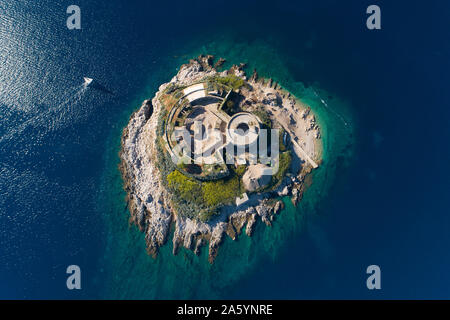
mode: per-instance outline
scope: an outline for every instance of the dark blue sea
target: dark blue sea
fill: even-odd
[[[195,299],[224,298],[247,299],[341,299],[450,298],[450,89],[450,4],[445,1],[264,1],[146,1],[120,0],[100,1],[0,0],[0,298],[121,299]],[[227,65],[245,62],[250,73],[254,68],[311,105],[324,129],[324,163],[313,177],[313,184],[297,209],[285,199],[286,208],[270,229],[259,223],[253,238],[226,239],[213,266],[208,263],[206,249],[198,257],[185,249],[173,256],[170,240],[156,260],[146,254],[144,236],[129,221],[118,165],[121,133],[133,111],[175,75],[180,65],[201,54],[213,54],[227,59]],[[371,4],[380,5],[382,30],[366,29],[366,8]],[[66,267],[78,264],[82,277],[82,290],[66,289]],[[74,3],[81,8],[81,30],[66,29],[66,8]],[[375,264],[381,267],[381,290],[366,289],[366,267]],[[83,76],[94,78],[99,86],[83,88]]]

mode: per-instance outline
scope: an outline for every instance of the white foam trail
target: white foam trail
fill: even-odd
[[[333,113],[343,122],[345,126],[348,126],[348,124],[344,117],[337,112],[333,109],[329,107],[325,100],[321,97],[319,95],[314,88],[311,88],[313,92],[316,96],[316,97],[320,99],[321,103],[325,106],[325,108]]]
[[[75,92],[70,94],[69,97],[54,107],[51,108],[34,116],[17,126],[16,126],[3,135],[0,139],[0,143],[8,140],[16,135],[20,135],[24,130],[30,126],[46,128],[43,133],[47,133],[60,127],[64,121],[68,119],[70,115],[74,115],[73,105],[80,100],[83,94],[88,88],[84,85],[74,87],[71,91],[75,90]]]

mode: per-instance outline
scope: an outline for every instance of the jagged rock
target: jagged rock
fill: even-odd
[[[321,131],[317,130],[315,132],[315,137],[316,139],[320,139],[321,137],[320,132]]]
[[[226,232],[229,237],[233,240],[236,240],[236,234],[237,234],[233,225],[232,222],[229,222],[227,225]]]
[[[203,69],[201,65],[198,61],[194,60],[189,64],[185,65],[182,65],[178,73],[171,81],[172,82],[185,82],[200,72],[204,70]]]
[[[200,253],[200,249],[203,245],[204,243],[203,238],[198,238],[195,246],[194,253],[197,255],[201,254]]]
[[[245,80],[246,80],[246,77],[245,72],[243,69],[245,66],[245,64],[240,64],[239,66],[235,65],[232,66],[228,72],[228,74],[232,74]]]
[[[263,103],[274,107],[277,106],[278,106],[278,98],[276,94],[272,92],[268,92],[263,100]]]
[[[285,186],[282,190],[283,191],[278,192],[278,195],[281,196],[286,196],[288,195],[290,191],[289,186]]]
[[[268,215],[266,216],[262,216],[261,218],[262,220],[266,225],[270,227],[272,225],[271,223],[270,216]]]
[[[256,223],[256,214],[251,214],[249,217],[246,228],[246,235],[250,237],[252,235],[253,231],[254,224]]]
[[[292,191],[292,196],[291,200],[294,205],[296,206],[298,203],[300,193],[298,188],[294,188]]]
[[[200,55],[197,59],[197,60],[201,65],[203,70],[208,70],[212,68],[212,64],[213,62],[214,56],[210,55]]]
[[[217,69],[221,67],[222,67],[222,65],[227,61],[223,58],[219,58],[219,60],[215,63],[214,68]]]
[[[138,224],[140,228],[145,229],[146,234],[145,238],[149,249],[149,253],[156,257],[159,247],[165,243],[172,217],[168,209],[153,199],[155,198],[167,196],[165,190],[160,186],[159,179],[155,177],[157,170],[155,166],[150,160],[149,152],[154,148],[154,140],[156,128],[156,121],[148,121],[150,114],[155,115],[160,110],[151,110],[152,105],[147,99],[138,111],[133,114],[122,138],[122,148],[120,156],[124,160],[120,168],[125,182],[126,187],[129,191],[128,197],[130,203],[134,203],[130,207],[130,211],[131,215]],[[157,117],[150,117],[151,120]],[[153,105],[158,102],[153,101]]]
[[[274,211],[273,209],[274,214],[277,214],[281,212],[281,211],[284,207],[284,203],[282,201],[278,201],[274,207]]]
[[[214,228],[212,233],[211,236],[209,248],[209,257],[208,259],[210,263],[214,263],[213,262],[217,255],[217,250],[223,238],[223,236],[225,229],[225,223],[220,223],[217,228]]]
[[[253,71],[253,73],[250,79],[248,80],[251,82],[256,82],[258,79],[258,74],[255,68]]]
[[[257,214],[261,217],[262,221],[268,226],[271,226],[270,220],[270,213],[268,207],[265,205],[260,205],[256,207]]]
[[[247,215],[244,211],[243,213],[235,214],[232,215],[230,219],[230,223],[232,224],[237,235],[240,235],[241,231],[243,227],[247,221]]]

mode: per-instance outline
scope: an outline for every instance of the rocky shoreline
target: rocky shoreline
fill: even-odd
[[[168,83],[161,85],[153,100],[145,100],[140,109],[133,113],[122,135],[120,157],[120,169],[124,183],[124,188],[127,193],[127,201],[130,212],[130,222],[137,225],[144,234],[149,254],[156,257],[160,247],[166,243],[173,225],[173,253],[176,254],[180,245],[198,254],[201,248],[207,244],[209,249],[209,262],[212,263],[217,255],[219,247],[225,235],[234,240],[244,231],[250,237],[259,218],[269,227],[284,207],[284,203],[278,199],[282,196],[290,196],[295,206],[301,200],[305,187],[305,179],[314,168],[303,157],[305,156],[293,147],[298,162],[292,164],[295,174],[284,177],[283,181],[274,191],[252,194],[247,202],[241,206],[227,205],[222,208],[219,214],[209,221],[203,222],[181,216],[175,212],[170,193],[163,186],[160,173],[156,165],[157,159],[156,140],[158,121],[162,108],[158,97],[170,83],[186,84],[220,72],[215,69],[219,64],[213,65],[213,56],[202,56],[181,67],[177,75]],[[259,99],[264,102],[274,117],[281,121],[289,121],[285,128],[295,135],[299,146],[302,140],[310,154],[320,165],[321,149],[316,146],[321,146],[319,129],[310,109],[300,104],[297,100],[271,80],[260,79],[255,71],[249,80],[243,70],[244,64],[222,72],[233,74],[247,81],[253,88],[256,94],[249,95],[249,99]],[[220,66],[224,61],[219,59]],[[260,95],[265,95],[262,100]]]

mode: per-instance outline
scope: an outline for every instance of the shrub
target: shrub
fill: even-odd
[[[202,197],[202,189],[200,184],[196,181],[184,175],[177,170],[175,170],[168,175],[167,178],[169,188],[176,193],[177,196],[187,201],[195,203],[201,203]]]
[[[283,129],[281,129],[279,133],[279,146],[280,152],[283,152],[287,150],[287,148],[285,144],[284,143],[285,130]]]
[[[235,170],[236,175],[240,178],[242,178],[247,168],[247,166],[245,165],[239,165]]]
[[[243,79],[234,75],[227,75],[229,76],[221,77],[216,77],[214,80],[218,83],[224,85],[233,89],[234,90],[236,90],[244,86],[245,82]]]
[[[198,218],[201,220],[199,221],[205,222],[209,221],[213,216],[217,214],[217,212],[215,211],[207,210],[203,210],[199,213]]]
[[[281,182],[290,166],[292,158],[291,155],[290,151],[286,151],[288,152],[281,153],[279,156],[279,166],[278,170],[276,174],[272,176],[272,181],[275,186],[276,186]]]
[[[234,176],[228,179],[206,182],[203,183],[202,186],[203,197],[205,205],[211,207],[215,207],[224,204],[233,202],[240,192],[239,179],[236,174]]]
[[[261,120],[263,127],[270,129],[272,128],[272,122],[269,116],[265,110],[260,107],[255,111],[252,113],[255,115]]]

